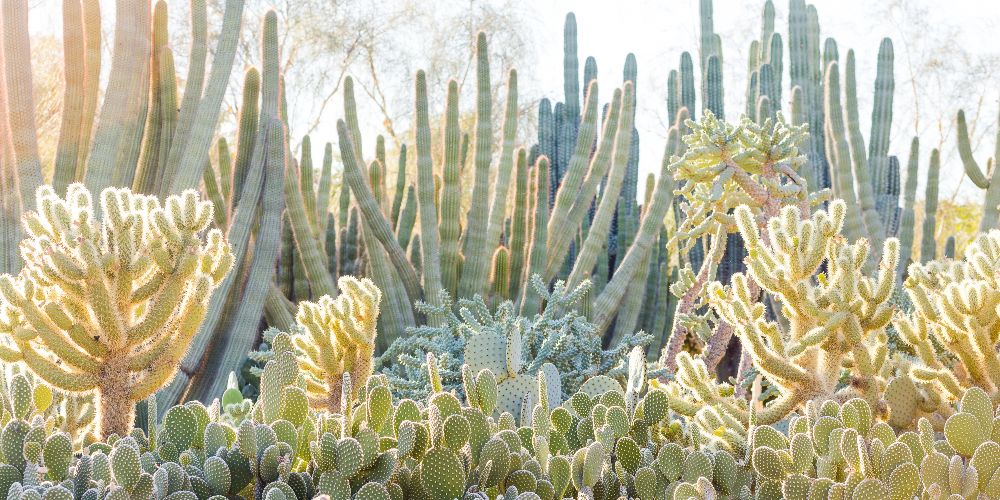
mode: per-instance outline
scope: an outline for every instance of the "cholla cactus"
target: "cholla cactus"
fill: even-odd
[[[316,302],[300,302],[296,320],[305,332],[293,337],[300,369],[306,380],[310,406],[331,411],[341,411],[342,393],[344,374],[349,374],[353,383],[352,398],[357,396],[358,390],[364,386],[373,369],[373,359],[381,292],[370,280],[344,276],[337,282],[342,293],[335,299],[325,295]]]
[[[23,361],[31,370],[58,389],[76,393],[97,390],[99,397],[100,433],[126,435],[132,428],[135,404],[162,387],[172,376],[205,315],[209,296],[228,272],[233,261],[228,243],[219,230],[205,232],[212,218],[213,206],[191,190],[168,198],[163,206],[155,197],[133,194],[129,189],[107,188],[101,193],[100,210],[104,218],[98,221],[90,192],[81,184],[70,185],[65,199],[59,198],[49,185],[38,189],[38,212],[28,212],[23,222],[28,237],[20,243],[25,266],[18,276],[0,276],[0,333],[6,342],[0,349],[0,359],[9,362]]]
[[[801,213],[795,205],[783,208],[780,216],[768,221],[769,241],[764,241],[749,207],[739,206],[734,215],[749,252],[748,267],[752,282],[743,274],[734,275],[732,285],[726,286],[714,281],[709,287],[709,301],[716,313],[735,329],[757,368],[779,390],[780,396],[755,415],[759,424],[769,424],[780,420],[809,400],[844,399],[858,395],[879,409],[888,364],[885,329],[892,316],[893,306],[888,302],[894,287],[894,273],[898,258],[898,240],[886,240],[877,278],[865,277],[863,270],[869,249],[865,239],[849,245],[840,234],[847,208],[842,200],[835,200],[829,212],[818,211],[809,219],[801,221]],[[734,402],[726,401],[711,385],[715,383],[703,366],[687,357],[680,364],[678,379],[702,403],[721,406],[721,411],[746,423],[748,415]],[[780,301],[782,314],[787,320],[787,326],[767,319],[765,305],[756,300],[755,286],[759,286]],[[848,383],[841,388],[841,371],[846,368],[852,370]]]
[[[1000,296],[1000,231],[994,230],[978,236],[966,249],[961,261],[943,260],[911,265],[904,286],[914,306],[912,313],[898,313],[894,322],[902,340],[911,346],[920,360],[909,371],[919,391],[939,393],[939,408],[949,415],[948,407],[970,387],[982,387],[995,401],[1000,394],[1000,357],[996,332],[1000,324],[998,313]]]
[[[806,217],[811,207],[827,197],[828,191],[809,192],[806,180],[797,173],[806,162],[797,145],[806,139],[805,125],[788,125],[780,113],[758,124],[745,117],[738,126],[730,125],[707,111],[701,122],[687,121],[692,133],[682,137],[688,148],[683,157],[675,160],[674,177],[681,187],[674,194],[684,199],[680,206],[684,216],[672,240],[678,241],[680,252],[685,255],[707,236],[711,236],[705,259],[698,270],[689,263],[680,270],[680,278],[670,289],[679,299],[671,340],[662,353],[661,362],[670,372],[676,368],[676,358],[689,333],[698,333],[698,339],[708,343],[706,361],[712,369],[718,363],[728,345],[732,330],[731,326],[703,313],[707,286],[714,278],[725,253],[727,235],[740,229],[731,210],[740,205],[747,207],[758,230],[765,233],[767,219],[778,215],[783,206],[797,206]]]

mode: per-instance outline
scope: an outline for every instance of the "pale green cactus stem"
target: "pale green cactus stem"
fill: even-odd
[[[924,263],[935,260],[937,247],[936,236],[936,218],[938,202],[938,194],[940,167],[940,154],[938,149],[933,149],[930,158],[925,189],[924,206],[924,219],[922,224],[920,258],[919,262]]]
[[[580,197],[587,197],[588,202],[593,197],[593,193],[581,192],[581,186],[584,182],[585,174],[589,174],[591,154],[597,131],[599,99],[597,82],[590,82],[586,95],[583,120],[580,124],[574,151],[565,174],[560,181],[547,230],[550,236],[549,255],[546,264],[544,278],[551,279],[562,266],[562,265],[575,232],[566,229],[578,225],[579,221],[569,220],[570,209]],[[615,128],[606,126],[606,130]]]
[[[623,91],[622,108],[619,120],[619,124],[615,137],[614,158],[602,196],[585,241],[567,281],[570,287],[581,282],[593,269],[607,236],[617,204],[617,195],[620,191],[627,167],[632,136],[635,102],[632,82],[625,82]]]
[[[871,171],[871,178],[877,199],[880,215],[887,226],[898,204],[898,199],[889,195],[887,191],[890,183],[889,164],[889,150],[892,116],[893,96],[895,87],[894,70],[894,52],[891,39],[883,38],[879,48],[875,83],[868,157]]]
[[[527,265],[523,279],[523,283],[528,283],[536,275],[540,275],[544,268],[547,249],[547,233],[546,229],[549,212],[548,200],[549,196],[549,173],[550,163],[548,157],[542,156],[537,159],[532,178],[532,192],[534,196],[534,208],[533,231]],[[538,291],[532,288],[524,291],[522,295],[520,307],[521,315],[526,316],[532,316],[540,311],[541,301]]]
[[[213,135],[221,110],[221,106],[228,84],[239,41],[240,26],[242,22],[243,0],[227,0],[222,27],[214,54],[211,71],[203,94],[197,105],[197,109],[189,130],[184,131],[187,135],[185,140],[179,141],[175,139],[171,144],[171,154],[175,148],[179,148],[175,167],[172,160],[173,154],[168,157],[167,173],[173,181],[169,187],[169,193],[177,193],[197,186],[201,178],[205,159],[211,146]],[[276,15],[270,10],[265,17],[264,37],[277,37]]]
[[[851,149],[848,141],[844,123],[844,116],[840,98],[840,86],[839,71],[836,62],[832,62],[827,66],[824,86],[825,96],[825,115],[827,123],[827,155],[834,171],[835,193],[840,197],[848,201],[847,215],[843,230],[846,237],[852,241],[869,237],[862,221],[862,212],[864,205],[860,203],[856,196],[851,165]]]
[[[167,387],[161,393],[158,401],[163,411],[179,401],[187,389],[189,378],[197,372],[207,354],[207,346],[214,340],[216,330],[224,321],[233,294],[240,289],[240,272],[233,272],[226,275],[219,288],[210,300],[206,315],[199,332],[181,363],[178,373]],[[281,123],[273,119],[264,122],[256,141],[257,146],[242,187],[241,203],[256,207],[265,188],[265,171],[272,148],[283,148]],[[227,238],[232,249],[235,263],[239,266],[244,266],[257,210],[236,210],[228,232]],[[282,168],[284,165],[275,165],[274,168]]]
[[[325,240],[328,234],[335,234],[335,232],[329,232],[331,217],[329,206],[331,195],[333,152],[331,143],[327,142],[324,148],[323,161],[317,191],[316,211],[317,227],[316,235],[323,243],[323,247],[327,254],[328,269],[336,269],[336,259],[331,257],[331,252],[335,252],[333,245],[328,245]],[[401,149],[402,161],[405,162],[405,144]],[[405,172],[405,163],[401,167]]]
[[[393,200],[390,213],[390,221],[394,229],[398,227],[399,216],[405,191],[408,184],[407,177],[407,155],[408,149],[406,143],[399,145],[399,152],[396,179],[396,185],[393,194]]]
[[[366,228],[385,250],[406,291],[410,301],[414,302],[423,299],[419,282],[412,264],[407,260],[405,252],[393,233],[363,173],[363,169],[356,154],[355,142],[348,132],[347,123],[339,119],[337,126],[342,159],[344,163],[344,180],[349,183],[365,222]]]
[[[914,209],[918,179],[919,161],[919,138],[915,135],[911,143],[904,192],[904,200],[899,228],[900,252],[900,264],[897,270],[897,285],[901,284],[905,275],[907,267],[909,266],[913,248],[915,229],[915,214]]]
[[[510,235],[508,244],[511,251],[509,276],[510,288],[507,293],[506,297],[516,297],[522,288],[521,281],[529,237],[529,222],[527,218],[529,201],[528,180],[527,153],[522,147],[518,152],[515,170],[515,196]]]
[[[139,163],[131,183],[134,189],[141,192],[159,192],[159,185],[149,186],[160,180],[165,172],[167,156],[170,142],[175,132],[177,116],[177,86],[172,53],[169,44],[169,38],[167,26],[167,4],[163,1],[158,1],[154,9],[153,19],[152,52],[149,106]],[[210,168],[206,168],[206,190],[211,189],[208,184]],[[216,217],[225,216],[226,210],[216,210]],[[220,207],[225,206],[213,199],[213,204]]]
[[[260,196],[261,215],[258,219],[253,254],[242,290],[237,290],[239,299],[231,319],[226,326],[228,331],[221,335],[215,335],[204,351],[202,364],[194,375],[185,400],[210,401],[225,391],[226,371],[241,364],[246,355],[253,347],[257,337],[257,329],[272,282],[274,267],[280,248],[281,215],[284,204],[284,149],[280,143],[281,126],[273,120],[269,132],[267,159],[264,171],[263,189]],[[195,347],[202,346],[196,342]]]
[[[0,11],[3,29],[2,41],[3,45],[2,71],[6,79],[5,91],[6,109],[4,114],[0,119],[8,122],[9,128],[3,144],[5,148],[10,147],[9,157],[13,162],[10,167],[15,174],[20,190],[20,199],[24,205],[23,210],[30,210],[34,208],[35,192],[42,183],[42,166],[38,156],[38,135],[35,123],[35,106],[32,94],[31,57],[31,45],[28,30],[23,27],[28,26],[28,2],[24,0],[4,2]],[[149,39],[144,41],[148,48]],[[141,33],[144,40],[147,34]],[[141,44],[137,50],[141,50]]]
[[[845,68],[844,103],[844,111],[847,122],[847,131],[850,144],[851,157],[853,161],[853,174],[855,181],[855,186],[866,229],[866,233],[875,248],[884,240],[885,228],[882,217],[877,211],[875,194],[873,186],[879,171],[874,169],[865,153],[864,140],[860,130],[855,69],[855,58],[853,50],[849,50],[847,55]],[[875,122],[872,126],[874,131],[882,128],[889,129],[889,124],[883,122]],[[883,161],[881,157],[871,159],[879,163]],[[835,134],[833,140],[840,141],[840,137]],[[885,163],[889,162],[886,156]]]
[[[445,147],[442,185],[440,189],[440,202],[441,212],[440,221],[441,271],[442,287],[453,296],[457,295],[459,279],[459,253],[461,197],[462,193],[460,152],[462,140],[459,122],[458,83],[450,79],[447,94],[444,133],[444,143]]]
[[[326,255],[321,249],[318,241],[315,237],[307,215],[307,210],[299,183],[299,176],[293,161],[287,164],[288,173],[285,177],[284,185],[286,209],[298,252],[297,255],[303,265],[303,269],[313,294],[317,296],[337,294],[331,277],[327,270]],[[283,148],[285,143],[282,138]]]
[[[509,74],[507,93],[506,112],[503,126],[501,151],[496,175],[493,180],[493,198],[486,228],[485,251],[489,251],[498,245],[506,216],[511,175],[514,167],[515,157],[514,143],[516,138],[518,117],[517,73],[512,69]],[[463,268],[463,276],[468,273],[472,282],[482,282],[480,293],[488,288],[486,273],[490,263],[485,256],[478,256],[473,255],[471,264],[467,259]],[[523,147],[517,150],[522,151]]]
[[[82,3],[78,2],[65,2],[63,10],[63,42],[65,82],[63,96],[63,108],[54,168],[53,185],[57,192],[65,192],[66,186],[75,181],[76,167],[80,154],[81,147],[80,136],[82,132],[83,109],[88,89],[85,85],[87,60],[85,56],[86,45]],[[157,5],[156,10],[164,10],[165,6]],[[153,57],[158,58],[155,52]]]
[[[486,275],[485,271],[489,264],[489,253],[487,235],[483,228],[488,228],[489,218],[490,167],[492,154],[492,102],[487,40],[485,33],[480,32],[477,38],[476,55],[477,72],[476,117],[474,166],[474,180],[470,207],[465,227],[471,229],[464,232],[462,239],[462,253],[464,257],[458,288],[458,296],[469,297],[482,292]],[[506,167],[509,175],[510,166]]]
[[[306,218],[311,228],[314,237],[318,237],[318,230],[316,210],[316,194],[313,180],[314,174],[314,169],[312,155],[311,138],[307,135],[302,138],[299,165],[299,188],[302,195]]]
[[[614,326],[615,328],[610,345],[618,345],[618,341],[623,336],[633,332],[640,323],[640,313],[646,299],[650,266],[650,262],[655,254],[653,246],[656,242],[662,225],[662,221],[656,229],[656,235],[638,266],[633,279],[627,286],[627,290],[623,296]],[[654,195],[655,185],[655,177],[651,172],[646,179],[644,202],[642,206],[643,215],[647,214],[651,208],[651,199]],[[666,205],[667,209],[671,206],[673,182],[671,182],[668,192],[659,194],[665,194],[667,198],[671,198]],[[670,177],[670,172],[665,172]]]
[[[596,150],[587,168],[586,176],[580,185],[577,193],[570,193],[568,188],[561,185],[556,200],[555,210],[562,211],[564,207],[558,202],[564,189],[572,205],[564,215],[557,215],[565,221],[560,225],[554,227],[550,221],[550,233],[552,243],[546,268],[548,272],[555,272],[560,269],[568,251],[572,236],[562,229],[568,227],[576,227],[582,223],[600,184],[612,163],[616,135],[623,125],[619,117],[622,109],[622,91],[616,89],[613,95],[609,110],[604,118],[602,134]],[[568,183],[573,184],[575,174],[573,168],[575,164],[571,163],[570,169],[563,181],[564,185]],[[597,90],[595,81],[592,93],[588,91],[588,96],[594,95],[596,100]],[[589,127],[585,122],[581,127],[581,133],[586,132]],[[586,150],[588,156],[590,148],[589,142]],[[575,152],[573,159],[578,159]],[[591,103],[588,99],[588,110]]]
[[[370,275],[376,286],[383,290],[386,299],[384,307],[385,313],[381,319],[381,324],[384,334],[379,340],[382,348],[387,347],[391,341],[404,335],[405,328],[415,326],[415,320],[413,314],[413,309],[404,289],[399,285],[400,281],[387,257],[386,252],[367,223],[362,222],[362,237],[364,244],[366,264],[366,272]],[[372,162],[369,169],[369,180],[364,182],[376,191],[372,194],[374,203],[380,203],[382,198],[381,187],[381,180],[384,175],[384,168],[377,160]]]
[[[971,146],[964,110],[959,110],[956,121],[956,128],[958,148],[966,174],[976,186],[986,191],[983,204],[983,215],[978,229],[983,232],[998,228],[998,219],[1000,219],[1000,182],[994,183],[992,178],[995,167],[991,170],[988,163],[985,172],[974,158]],[[994,163],[1000,156],[1000,127],[998,129],[995,145]],[[998,123],[1000,123],[1000,113],[998,113]]]
[[[94,220],[94,205],[89,193],[82,184],[73,184],[63,200],[48,186],[39,187],[39,212],[28,212],[24,222],[28,237],[22,244],[27,258],[21,275],[0,277],[4,323],[0,329],[14,344],[1,350],[6,362],[24,361],[39,377],[67,392],[99,391],[101,436],[124,435],[131,431],[135,405],[171,380],[207,311],[210,294],[222,282],[234,260],[228,243],[218,229],[205,232],[212,218],[212,207],[192,191],[168,198],[162,207],[156,198],[133,194],[127,189],[106,189],[101,195],[103,221]],[[109,288],[101,262],[131,262],[117,267],[111,283],[126,283],[124,287]],[[110,249],[100,243],[105,234],[117,241]],[[146,312],[139,317],[132,314],[137,307]]]
[[[441,265],[441,248],[438,221],[437,207],[435,203],[435,188],[431,144],[431,137],[427,97],[426,74],[421,69],[416,76],[416,142],[418,166],[417,184],[418,192],[418,203],[420,215],[421,271],[424,295],[429,304],[441,307],[442,274]],[[432,326],[439,326],[441,318],[433,315],[430,319]]]
[[[232,176],[232,186],[233,192],[230,204],[230,210],[238,205],[253,153],[258,131],[260,119],[261,91],[261,74],[256,68],[250,67],[245,74],[243,91],[240,110],[239,109],[236,153]]]
[[[599,331],[605,331],[610,324],[616,311],[619,307],[627,289],[641,269],[648,268],[648,256],[663,224],[663,220],[672,203],[674,181],[671,172],[671,146],[668,142],[661,164],[661,169],[651,201],[647,204],[637,236],[625,254],[614,275],[594,302],[593,319]],[[637,286],[645,286],[645,279],[641,279]]]
[[[503,301],[509,299],[510,287],[510,253],[505,246],[498,246],[495,252],[492,261],[492,268],[490,280],[491,286],[492,303],[494,308]]]

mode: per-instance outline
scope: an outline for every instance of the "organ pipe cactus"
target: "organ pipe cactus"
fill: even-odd
[[[997,229],[1000,216],[1000,183],[993,183],[992,174],[996,169],[988,163],[984,171],[974,157],[970,143],[969,134],[964,111],[959,110],[956,120],[956,127],[958,150],[967,176],[976,186],[986,191],[983,203],[983,214],[979,228],[981,232]],[[1000,155],[1000,129],[998,129],[995,145],[996,151],[993,157],[993,162],[999,161]],[[1000,115],[998,115],[998,123],[1000,123]]]
[[[98,391],[101,435],[127,435],[132,426],[134,405],[170,381],[206,313],[210,296],[233,265],[233,253],[219,229],[207,230],[212,218],[212,203],[200,200],[194,190],[167,198],[162,205],[155,197],[135,194],[126,188],[107,188],[100,194],[101,220],[90,193],[82,184],[72,184],[62,199],[47,185],[38,189],[38,211],[25,214],[24,227],[27,237],[21,245],[25,266],[19,276],[5,275],[0,279],[3,312],[0,330],[9,341],[1,351],[6,362],[24,361],[33,372],[52,385],[70,392]]]

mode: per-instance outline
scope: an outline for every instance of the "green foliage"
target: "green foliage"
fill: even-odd
[[[621,364],[631,347],[647,345],[650,336],[641,333],[625,337],[614,349],[604,350],[593,325],[577,312],[578,304],[588,292],[589,281],[571,289],[559,282],[549,294],[536,279],[536,289],[547,305],[543,312],[532,317],[519,316],[512,301],[502,302],[493,312],[480,297],[460,300],[454,312],[449,298],[442,297],[443,307],[421,306],[428,316],[438,315],[444,319],[442,327],[422,326],[411,330],[408,336],[398,340],[376,360],[376,369],[387,376],[400,395],[417,399],[426,395],[428,387],[426,353],[434,353],[445,390],[462,390],[461,366],[467,362],[477,372],[485,368],[491,369],[500,377],[525,377],[530,381],[546,362],[553,364],[561,376],[563,392],[578,387],[587,379],[598,374],[623,374]],[[559,397],[568,396],[570,392],[565,392]]]

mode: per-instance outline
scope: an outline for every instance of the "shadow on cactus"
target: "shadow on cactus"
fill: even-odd
[[[501,383],[506,379],[525,378],[524,387],[532,385],[535,373],[547,363],[553,365],[561,379],[563,397],[571,394],[588,378],[598,375],[624,375],[623,361],[632,347],[648,345],[652,337],[642,332],[623,336],[620,342],[607,351],[603,349],[595,327],[576,308],[589,291],[590,282],[586,281],[571,289],[559,281],[549,293],[537,275],[532,284],[546,305],[543,311],[531,318],[518,315],[515,304],[511,301],[502,302],[493,312],[479,295],[471,299],[460,299],[456,308],[447,296],[442,297],[443,307],[434,307],[424,304],[420,306],[427,316],[442,318],[440,327],[427,325],[411,329],[408,336],[397,340],[376,360],[376,368],[387,376],[395,391],[403,397],[420,398],[427,396],[429,385],[426,353],[434,353],[444,390],[463,392],[461,366],[468,363],[475,373],[486,367],[494,372]]]
[[[101,193],[99,206],[95,207],[90,192],[81,184],[70,185],[65,198],[59,198],[50,186],[39,187],[36,212],[28,212],[23,219],[27,236],[20,244],[25,266],[17,276],[0,276],[0,333],[5,341],[0,349],[0,358],[7,362],[24,362],[34,373],[60,390],[77,393],[98,391],[99,434],[106,438],[112,434],[127,435],[132,428],[135,405],[170,381],[205,314],[210,295],[230,269],[233,260],[228,243],[219,230],[208,230],[214,207],[191,190],[167,198],[163,206],[156,197],[134,194],[129,189],[107,188]]]

